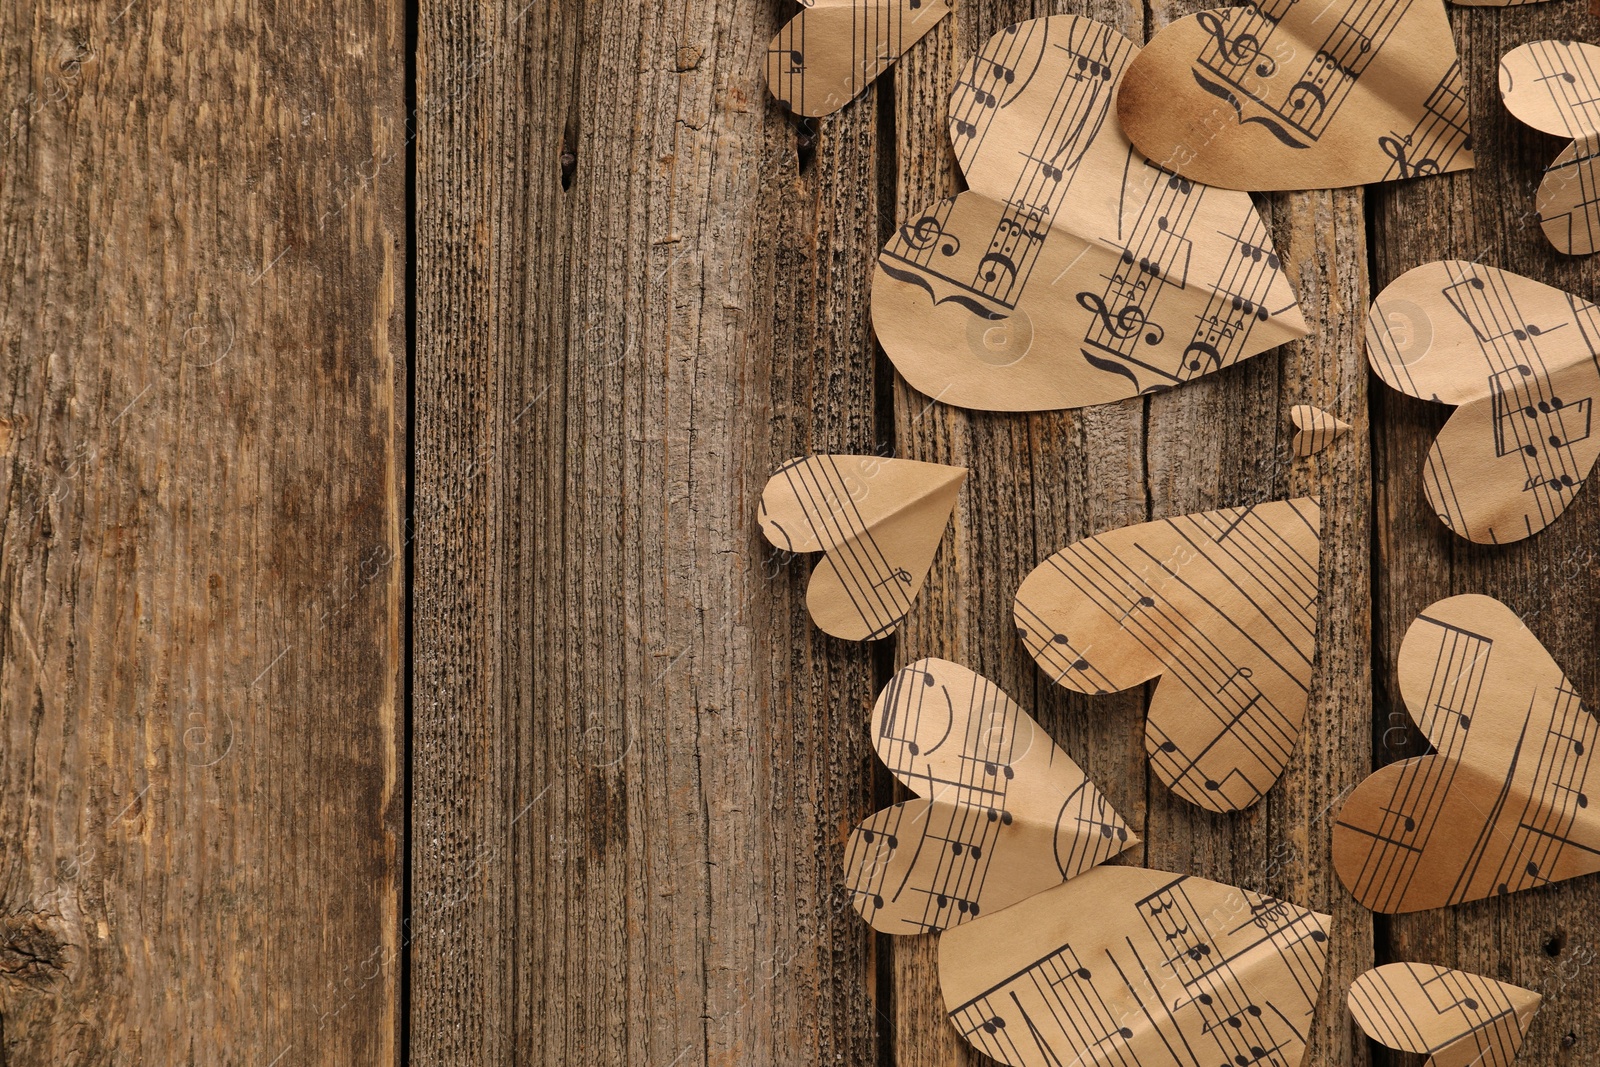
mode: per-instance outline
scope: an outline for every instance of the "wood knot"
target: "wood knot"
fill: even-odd
[[[0,916],[0,981],[27,987],[40,988],[53,984],[66,975],[71,948],[59,920],[40,915]]]

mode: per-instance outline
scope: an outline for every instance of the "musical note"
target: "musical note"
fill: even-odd
[[[1507,109],[1524,122],[1540,130],[1573,139],[1547,169],[1535,196],[1542,229],[1555,248],[1570,255],[1588,255],[1600,247],[1600,122],[1600,48],[1579,42],[1546,40],[1523,45],[1501,58],[1499,84]]]

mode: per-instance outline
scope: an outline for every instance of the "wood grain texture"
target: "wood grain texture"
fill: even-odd
[[[349,0],[318,4],[13,2],[0,4],[0,703],[0,1062],[9,1065],[243,1063],[397,1063],[403,771],[399,731],[404,586],[398,560],[404,465],[404,166],[404,76],[403,5]]]
[[[1406,398],[1375,383],[1373,411],[1377,546],[1374,663],[1378,709],[1374,741],[1380,764],[1423,752],[1426,742],[1409,719],[1394,681],[1394,664],[1404,632],[1423,607],[1446,596],[1471,592],[1496,596],[1521,615],[1592,707],[1600,697],[1600,619],[1593,608],[1600,593],[1600,558],[1595,547],[1600,514],[1590,485],[1559,520],[1532,538],[1506,547],[1476,546],[1446,531],[1424,498],[1422,461],[1449,410]],[[1561,256],[1550,247],[1538,225],[1533,196],[1543,169],[1562,147],[1561,140],[1538,133],[1512,119],[1501,105],[1495,76],[1500,56],[1529,40],[1592,38],[1595,25],[1580,5],[1545,4],[1513,9],[1451,9],[1469,91],[1477,169],[1460,174],[1398,185],[1373,193],[1374,292],[1411,267],[1441,258],[1476,259],[1592,298],[1600,279],[1600,260]],[[1582,879],[1510,896],[1380,922],[1379,959],[1412,960],[1472,970],[1540,992],[1545,997],[1518,1058],[1529,1064],[1588,1064],[1600,1062],[1600,1036],[1594,1029],[1592,1007],[1600,991],[1600,943],[1588,918],[1600,908],[1600,882]]]
[[[863,281],[879,243],[879,152],[873,92],[802,139],[769,99],[758,72],[780,11],[746,0],[665,8],[634,4],[422,5],[419,58],[416,548],[411,1054],[414,1064],[507,1063],[874,1063],[878,1044],[873,939],[839,891],[846,829],[873,807],[866,713],[877,690],[873,649],[820,637],[803,611],[807,560],[781,558],[760,540],[755,510],[765,479],[783,460],[812,451],[873,451],[878,406]]]

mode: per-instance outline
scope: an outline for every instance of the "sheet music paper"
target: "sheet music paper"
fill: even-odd
[[[1333,834],[1333,860],[1340,879],[1362,905],[1382,914],[1419,911],[1512,892],[1600,871],[1600,806],[1591,809],[1590,796],[1600,796],[1600,774],[1591,770],[1600,728],[1555,662],[1509,607],[1489,597],[1463,594],[1428,606],[1406,632],[1398,662],[1398,679],[1406,707],[1437,753],[1386,766],[1362,782],[1340,810]]]
[[[800,0],[805,8],[778,32],[768,46],[766,74],[769,89],[777,99],[800,116],[819,117],[841,109],[950,12],[950,0]]]
[[[855,906],[875,928],[892,933],[940,932],[940,988],[952,1024],[975,1048],[1014,1067],[1121,1067],[1141,1063],[1199,1067],[1300,1064],[1323,977],[1330,917],[1285,902],[1210,881],[1140,868],[1094,866],[1136,842],[1114,809],[1043,731],[994,684],[955,663],[926,659],[899,672],[876,703],[871,731],[879,755],[921,798],[878,812],[851,835],[846,877]]]
[[[827,552],[811,573],[806,603],[814,622],[822,631],[846,640],[877,639],[892,633],[921,589],[967,473],[964,468],[873,456],[823,455],[790,460],[771,477],[762,494],[759,519],[765,538],[776,547],[791,553]]]
[[[1291,407],[1291,418],[1297,429],[1293,441],[1293,451],[1298,458],[1306,458],[1323,450],[1335,440],[1350,430],[1349,424],[1321,408],[1302,404]]]
[[[1591,254],[1600,243],[1600,174],[1596,158],[1600,153],[1600,48],[1579,42],[1546,40],[1524,45],[1504,55],[1499,66],[1499,85],[1506,108],[1522,122],[1549,133],[1574,139],[1548,168],[1535,196],[1542,229],[1555,248],[1570,255]]]
[[[1138,840],[1082,771],[1025,712],[996,685],[959,664],[928,658],[897,672],[873,708],[872,739],[879,757],[918,797],[879,812],[852,832],[847,851],[846,882],[858,911],[876,929],[890,934],[937,931],[1002,909],[1077,874],[1134,845]]]
[[[1596,361],[1596,342],[1600,335],[1600,312],[1588,301],[1515,274],[1460,260],[1421,265],[1397,278],[1375,300],[1367,322],[1367,351],[1372,370],[1390,386],[1414,397],[1458,406],[1427,455],[1423,483],[1431,505],[1448,528],[1477,543],[1504,543],[1523,539],[1545,528],[1566,509],[1592,470],[1600,448],[1592,423],[1594,398],[1600,393],[1600,365]]]
[[[969,190],[912,213],[883,249],[873,278],[872,315],[878,339],[911,386],[945,404],[990,410],[1039,410],[1082,407],[1171,388],[1308,332],[1266,226],[1247,195],[1207,187],[1157,168],[1135,151],[1120,130],[1112,105],[1116,84],[1138,49],[1114,30],[1081,16],[1058,16],[1022,22],[995,35],[963,70],[949,103],[949,128]]]
[[[1013,612],[1023,643],[1045,673],[1065,688],[1089,694],[1117,692],[1160,678],[1150,704],[1145,741],[1156,776],[1189,803],[1217,812],[1238,810],[1257,802],[1281,776],[1302,732],[1315,645],[1320,559],[1320,508],[1315,500],[1304,498],[1188,515],[1119,529],[1080,541],[1053,555],[1023,580]]]
[[[1466,169],[1473,165],[1468,109],[1456,48],[1441,0],[1261,0],[1259,4],[1201,12],[1177,21],[1156,34],[1124,76],[1117,102],[1122,125],[1138,149],[1157,163],[1195,180],[1228,188],[1258,190],[1320,189],[1353,186]]]
[[[1371,969],[1355,979],[1346,998],[1355,1023],[1373,1040],[1397,1050],[1428,1055],[1425,1067],[1508,1067],[1514,1059],[1542,998],[1535,992],[1469,972],[1413,963],[1393,963]]]

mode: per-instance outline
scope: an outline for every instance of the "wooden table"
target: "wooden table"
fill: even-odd
[[[1578,0],[1519,9],[1451,11],[1471,88],[1478,170],[1375,189],[1268,196],[1261,202],[1317,335],[1165,395],[1074,413],[1001,417],[941,407],[897,381],[868,329],[868,269],[897,219],[959,185],[942,119],[957,64],[1004,24],[1053,11],[1086,11],[1138,41],[1191,6],[967,0],[886,78],[836,117],[797,126],[771,102],[758,74],[768,38],[792,9],[779,1],[482,3],[9,0],[0,10],[0,1064],[869,1064],[914,1067],[972,1060],[941,1016],[931,940],[874,937],[839,890],[844,833],[893,792],[867,745],[866,708],[896,665],[937,654],[984,671],[1035,712],[1144,836],[1131,861],[1235,882],[1334,912],[1337,929],[1310,1065],[1388,1062],[1351,1029],[1342,992],[1376,958],[1459,964],[1545,993],[1522,1063],[1600,1064],[1599,879],[1376,923],[1336,884],[1327,850],[1336,800],[1376,764],[1422,751],[1391,680],[1400,635],[1420,608],[1449,592],[1491,592],[1522,613],[1584,694],[1600,694],[1600,505],[1591,487],[1550,531],[1507,549],[1479,549],[1445,532],[1423,501],[1420,460],[1446,412],[1368,384],[1361,330],[1369,294],[1409,266],[1444,256],[1476,258],[1594,296],[1600,260],[1558,257],[1537,230],[1532,188],[1560,144],[1509,119],[1494,88],[1497,57],[1522,41],[1595,34]],[[1143,695],[1071,698],[1047,686],[1013,635],[1010,597],[1026,571],[1069,540],[1156,516],[1317,493],[1328,515],[1320,646],[1307,734],[1283,783],[1247,814],[1212,817],[1151,786],[1140,741]],[[820,636],[803,614],[806,562],[780,559],[758,537],[754,502],[778,462],[811,451],[877,452],[967,465],[973,471],[925,592],[893,640],[854,646]],[[1313,461],[1291,459],[1287,408],[1300,401],[1331,408],[1357,429]]]

